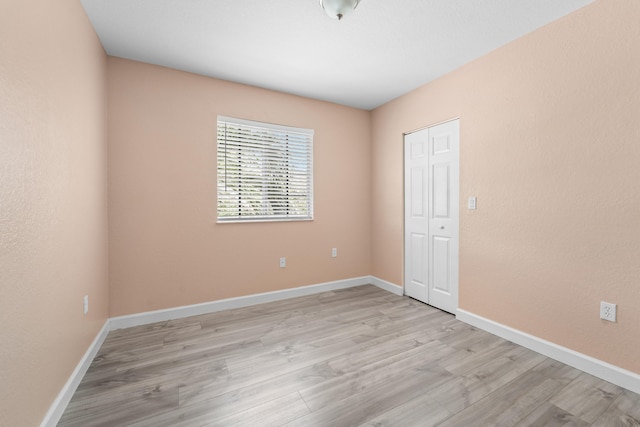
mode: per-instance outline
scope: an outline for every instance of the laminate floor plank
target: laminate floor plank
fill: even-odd
[[[470,371],[460,376],[456,376],[454,380],[448,380],[434,388],[429,388],[429,394],[452,413],[459,412],[493,392],[506,385],[525,372],[543,361],[545,357],[529,350],[518,346],[505,354]]]
[[[348,396],[334,398],[327,404],[305,416],[286,424],[288,426],[356,426],[364,423],[398,406],[423,394],[422,385],[432,379],[430,373],[413,368],[397,372],[385,381],[381,381],[359,390],[355,390]],[[387,391],[394,390],[393,394]],[[309,401],[305,397],[305,402]]]
[[[244,387],[223,393],[218,390],[203,390],[191,385],[180,388],[179,402],[181,406],[188,406],[203,402],[207,404],[216,404],[223,403],[227,409],[235,408],[239,411],[250,409],[244,406],[259,404],[296,392],[301,388],[307,388],[326,381],[339,375],[329,367],[327,363],[323,363],[303,368],[280,376],[266,377],[258,382],[253,382]]]
[[[181,403],[188,396],[189,402],[197,402],[213,398],[222,394],[254,386],[273,390],[270,381],[278,382],[280,388],[285,387],[291,383],[299,390],[307,388],[319,382],[324,382],[339,375],[341,376],[352,372],[359,371],[368,364],[372,364],[387,357],[400,353],[415,347],[415,337],[418,333],[407,336],[401,336],[394,339],[385,337],[363,341],[354,347],[350,347],[343,353],[320,363],[307,366],[302,366],[297,370],[281,373],[266,369],[255,375],[246,375],[246,373],[232,374],[218,378],[214,381],[204,380],[181,388]]]
[[[84,390],[114,382],[120,381],[122,377],[144,377],[160,373],[169,374],[198,366],[203,363],[212,364],[216,362],[226,365],[226,358],[239,352],[255,351],[262,348],[262,343],[258,342],[242,343],[235,345],[227,345],[220,348],[199,348],[179,349],[169,352],[162,350],[152,353],[147,357],[134,359],[107,367],[100,365],[96,366],[92,365],[77,390]]]
[[[459,321],[451,315],[407,297],[399,297],[371,285],[362,286],[118,330],[109,333],[62,416],[58,426],[189,426],[377,426],[507,427],[516,426],[640,426],[640,396]]]
[[[588,427],[590,424],[582,420],[579,417],[561,409],[554,405],[548,402],[544,402],[541,406],[523,420],[516,424],[517,427]]]
[[[498,426],[513,426],[539,407],[544,402],[561,390],[579,375],[580,371],[556,361],[547,359],[518,378],[454,415],[440,425],[444,427],[469,425]]]
[[[597,427],[640,427],[640,395],[625,390],[615,399],[612,405],[592,424]]]
[[[600,415],[610,407],[613,402],[623,391],[623,389],[615,385],[601,381],[601,380],[586,373],[582,373],[572,382],[559,393],[551,398],[550,402],[559,408],[578,416],[584,421],[590,423],[594,422]]]
[[[438,342],[431,342],[424,345],[415,347],[409,350],[379,361],[338,377],[332,378],[311,388],[303,389],[300,392],[306,403],[312,411],[329,406],[336,401],[349,398],[355,394],[361,393],[367,389],[379,386],[383,387],[400,373],[408,372],[415,374],[426,372],[428,366],[437,371],[438,377],[450,375],[443,369],[435,366],[432,362],[452,351]],[[436,377],[436,372],[429,372],[432,379]]]
[[[245,369],[219,376],[211,380],[207,378],[181,388],[181,396],[191,396],[189,402],[199,402],[203,400],[208,400],[227,393],[238,392],[242,389],[263,383],[272,379],[279,383],[291,380],[299,388],[307,383],[296,380],[292,380],[289,374],[295,377],[298,371],[307,368],[311,370],[307,375],[318,377],[318,372],[314,370],[316,366],[321,366],[324,361],[334,356],[341,355],[350,350],[348,343],[338,342],[326,348],[319,349],[314,353],[309,353],[291,360],[285,357],[278,359],[270,359],[268,364],[257,361]],[[326,376],[326,370],[323,370],[321,376]]]
[[[351,372],[360,371],[366,366],[382,362],[387,362],[393,357],[398,357],[402,358],[407,356],[399,353],[404,353],[430,342],[431,341],[425,339],[426,334],[422,331],[416,331],[406,334],[399,332],[392,335],[385,335],[378,337],[364,336],[357,340],[358,344],[343,355],[333,358],[328,361],[329,366],[337,372],[343,374]]]
[[[228,374],[224,361],[209,362],[204,360],[191,366],[177,368],[169,372],[157,370],[148,370],[144,372],[139,372],[135,370],[129,371],[105,381],[89,385],[85,385],[75,393],[73,404],[82,407],[101,405],[106,405],[102,400],[96,400],[96,395],[108,402],[108,405],[116,407],[119,400],[127,400],[137,392],[160,387],[161,388],[176,386],[180,387],[207,379],[207,381],[213,381]]]
[[[461,375],[471,370],[476,367],[487,363],[516,348],[516,345],[510,342],[502,340],[497,341],[493,340],[480,340],[467,348],[459,349],[450,357],[440,363],[442,367],[455,374]]]
[[[451,417],[451,413],[438,403],[427,394],[421,394],[416,397],[380,415],[361,424],[360,427],[402,427],[425,426],[433,426],[440,425],[441,422]]]
[[[195,420],[204,422],[206,426],[215,427],[237,426],[238,427],[244,426],[248,427],[261,426],[280,426],[289,421],[297,419],[309,413],[310,412],[304,401],[298,393],[292,393],[292,394],[255,406],[245,411],[236,413],[212,423],[208,421],[206,417],[202,420]],[[194,424],[188,423],[183,426],[188,427]]]
[[[100,397],[101,401],[95,404],[85,402],[71,403],[63,415],[59,425],[78,426],[105,426],[122,425],[129,420],[142,416],[146,413],[158,412],[168,408],[176,410],[179,408],[178,393],[178,386],[174,385],[166,386],[160,383],[149,387],[141,387],[129,393],[119,394],[115,399],[113,395]]]
[[[228,360],[227,365],[231,373],[241,374],[245,376],[260,375],[265,371],[271,374],[284,372],[298,369],[302,367],[312,365],[345,353],[353,343],[350,338],[345,338],[321,347],[303,346],[292,346],[288,345],[267,354],[259,358],[253,358],[243,359],[239,361],[235,360]]]
[[[248,425],[256,426],[281,425],[289,421],[302,417],[310,412],[299,393],[293,392],[263,400],[256,401],[250,400],[217,398],[183,406],[173,411],[162,411],[154,415],[126,425],[136,427],[183,426],[187,427],[198,426],[225,426]]]

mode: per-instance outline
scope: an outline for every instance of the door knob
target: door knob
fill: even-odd
[[[440,229],[445,229],[445,227],[443,226],[441,226]]]

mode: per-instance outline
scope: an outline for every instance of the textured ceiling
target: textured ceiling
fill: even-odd
[[[455,69],[517,38],[592,2],[585,0],[363,0],[355,11],[340,21],[330,19],[315,0],[81,0],[108,55],[160,65],[203,75],[366,109],[372,109]]]

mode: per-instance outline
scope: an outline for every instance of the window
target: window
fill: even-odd
[[[217,214],[218,222],[305,220],[313,219],[312,164],[313,142],[313,130],[295,128],[218,116],[217,129],[217,187],[218,191]]]

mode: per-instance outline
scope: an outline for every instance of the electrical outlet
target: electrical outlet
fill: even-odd
[[[617,308],[616,304],[609,303],[607,302],[601,301],[600,306],[600,318],[612,322],[616,322],[616,314]]]
[[[85,316],[88,312],[89,308],[89,299],[88,295],[85,295],[83,299],[83,312]]]
[[[334,258],[338,257],[337,256],[337,248],[332,248],[331,255]]]
[[[280,260],[280,268],[285,268],[286,266],[286,257],[281,257]]]

